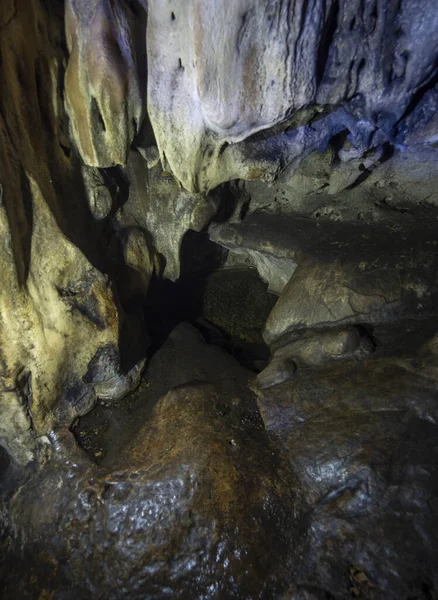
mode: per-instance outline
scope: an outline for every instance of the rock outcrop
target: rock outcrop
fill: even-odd
[[[171,353],[173,344],[180,348],[180,355],[172,353],[178,374],[163,373],[158,362],[155,366],[159,378],[152,383],[162,387],[162,375],[181,383],[157,402],[150,417],[113,460],[110,468],[98,468],[83,451],[79,450],[71,433],[66,431],[51,435],[50,451],[43,468],[8,498],[8,507],[2,506],[8,517],[2,521],[4,539],[9,540],[9,551],[0,573],[4,597],[38,597],[42,593],[62,598],[74,597],[91,598],[101,595],[111,598],[186,598],[245,595],[275,598],[286,589],[289,569],[294,567],[292,558],[297,550],[295,535],[301,496],[293,481],[287,462],[265,432],[254,399],[245,387],[245,371],[226,354],[222,360],[217,348],[205,346],[196,330],[182,325],[172,335],[164,355]],[[22,554],[19,543],[28,538],[33,540]],[[234,381],[221,377],[223,367],[227,374],[234,374]],[[188,350],[194,361],[187,365],[185,354]],[[184,381],[197,372],[197,380]],[[181,369],[185,361],[188,373]],[[236,374],[241,383],[236,387]],[[219,384],[208,383],[215,378]]]
[[[133,6],[137,3],[113,2],[106,0],[66,0],[65,26],[69,60],[65,76],[66,104],[74,137],[84,162],[88,165],[98,167],[109,167],[126,163],[130,146],[142,123],[145,110],[144,96],[145,92],[145,54],[141,52],[141,38],[145,34],[146,16],[145,10],[134,11]]]
[[[344,130],[349,130],[349,148],[344,151],[344,161],[357,158],[387,143],[406,144],[412,122],[422,123],[423,142],[431,142],[436,134],[424,124],[433,120],[433,112],[419,106],[414,118],[412,113],[418,102],[428,92],[435,95],[437,47],[434,41],[438,18],[434,0],[423,2],[366,2],[343,0],[318,1],[290,0],[284,3],[242,0],[231,3],[190,1],[182,8],[178,2],[163,2],[151,0],[148,12],[148,109],[161,155],[183,186],[192,191],[208,191],[222,182],[238,178],[271,180],[286,169],[291,171],[311,150],[325,148],[331,137]]]
[[[294,377],[262,392],[259,398],[259,404],[265,425],[283,444],[307,502],[307,554],[301,565],[299,581],[310,596],[291,594],[291,598],[319,598],[336,597],[387,598],[434,597],[437,587],[435,563],[437,559],[437,500],[435,439],[436,435],[436,356],[429,355],[419,359],[391,359],[345,360],[341,363],[297,370]]]
[[[128,323],[120,302],[111,259],[103,250],[104,237],[92,218],[88,209],[79,161],[70,142],[60,83],[64,75],[66,56],[63,50],[63,2],[55,2],[49,13],[44,4],[35,0],[29,3],[7,2],[2,5],[0,52],[2,57],[0,75],[3,91],[0,101],[0,211],[2,288],[0,292],[0,345],[1,367],[0,398],[1,443],[13,459],[22,464],[34,459],[39,439],[56,426],[69,426],[77,416],[91,409],[99,392],[95,387],[118,378],[118,386],[112,386],[112,394],[126,393],[138,373],[137,365],[145,355],[139,351],[127,360],[124,374],[120,358],[120,338]],[[126,379],[126,373],[132,368],[136,370]]]

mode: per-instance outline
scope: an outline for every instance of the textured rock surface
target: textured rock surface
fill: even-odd
[[[435,598],[438,583],[436,573],[438,531],[436,509],[438,460],[435,441],[437,433],[436,358],[429,356],[422,359],[378,359],[298,370],[295,378],[260,393],[259,404],[266,427],[280,439],[286,449],[293,470],[300,482],[308,504],[306,525],[308,533],[305,559],[298,579],[303,586],[315,594],[302,597]]]
[[[70,146],[59,81],[63,76],[65,61],[63,50],[63,4],[55,1],[49,13],[44,4],[35,0],[25,5],[21,3],[6,3],[11,9],[10,17],[3,22],[0,37],[0,80],[3,91],[0,100],[0,262],[3,287],[0,292],[0,420],[1,442],[14,459],[22,463],[30,460],[37,445],[36,439],[57,424],[70,424],[75,417],[91,408],[96,398],[94,383],[120,376],[119,335],[125,323],[114,286],[108,274],[109,267],[101,246],[101,234],[94,225],[87,207],[78,161]]]
[[[310,328],[321,328],[351,323],[372,327],[378,333],[380,325],[390,323],[396,324],[404,319],[436,317],[436,297],[435,274],[438,257],[433,223],[424,221],[422,229],[406,229],[401,231],[387,225],[370,228],[352,224],[341,236],[337,225],[308,223],[297,220],[296,225],[297,268],[284,290],[267,321],[264,336],[269,344],[277,343],[282,336]],[[312,239],[309,234],[319,228],[318,235]]]
[[[14,532],[9,553],[14,568],[2,572],[3,596],[16,598],[50,596],[61,598],[95,598],[97,594],[110,598],[211,598],[232,596],[275,598],[285,588],[286,576],[292,565],[290,554],[296,518],[288,506],[299,506],[300,499],[289,477],[289,468],[270,443],[255,408],[237,397],[220,397],[212,385],[204,384],[179,387],[159,401],[150,420],[118,458],[118,470],[100,471],[74,448],[72,439],[52,438],[53,454],[41,472],[9,499],[9,531]],[[33,541],[22,555],[18,544],[30,536]]]
[[[405,122],[421,95],[433,88],[438,47],[434,42],[438,19],[435,3],[386,0],[382,2],[338,1],[308,3],[300,0],[293,0],[283,3],[241,0],[229,5],[212,0],[206,3],[193,0],[181,8],[178,2],[161,3],[157,0],[149,3],[148,30],[148,91],[149,111],[161,154],[168,162],[173,172],[186,188],[195,191],[204,191],[230,179],[271,178],[316,148],[323,148],[334,134],[346,129],[350,131],[351,146],[345,159],[362,156],[366,151],[398,138],[403,144]],[[433,120],[433,113],[425,107],[417,117],[418,121]],[[276,137],[273,127],[284,122],[287,132]],[[264,130],[271,130],[266,139],[253,135]],[[434,139],[423,125],[424,141]],[[345,105],[346,111],[332,111],[339,105]],[[305,124],[312,120],[317,123],[311,127]]]
[[[128,165],[124,171],[126,178],[130,183],[127,201],[123,203],[116,215],[117,226],[128,231],[132,227],[141,228],[145,233],[146,241],[149,245],[157,272],[164,277],[174,281],[180,276],[180,254],[183,237],[188,230],[201,231],[209,222],[217,207],[215,201],[200,194],[189,193],[181,188],[170,174],[163,171],[160,164],[148,168],[147,163],[139,152],[133,151],[129,155]]]
[[[274,181],[279,175],[295,173],[303,160],[315,150],[325,151],[332,137],[345,132],[346,143],[341,154],[342,166],[335,169],[329,189],[331,195],[355,182],[360,175],[360,164],[372,170],[390,146],[401,149],[433,144],[437,135],[434,114],[437,48],[434,41],[438,18],[434,0],[420,2],[387,0],[369,3],[338,1],[308,3],[301,0],[291,0],[285,3],[239,0],[231,6],[212,0],[206,3],[190,0],[182,11],[178,2],[148,2],[147,37],[145,2],[121,2],[68,0],[66,16],[67,38],[70,54],[66,83],[67,102],[74,138],[86,164],[104,167],[126,163],[129,148],[140,128],[145,113],[146,77],[146,38],[148,79],[147,84],[148,111],[164,168],[169,169],[189,192],[206,192],[222,182],[237,179]]]
[[[216,348],[205,346],[195,329],[183,324],[175,330],[149,374],[156,392],[173,383],[178,386],[157,402],[148,420],[139,425],[137,410],[131,416],[137,431],[119,445],[118,451],[97,467],[77,446],[67,430],[50,435],[39,471],[20,476],[9,463],[0,460],[2,500],[0,589],[5,597],[93,598],[98,594],[111,598],[177,597],[312,598],[433,598],[437,587],[435,568],[437,557],[436,486],[436,357],[427,350],[421,357],[379,358],[311,367],[299,366],[292,379],[259,392],[258,402],[265,427],[245,384],[247,374]],[[164,364],[171,360],[177,365],[176,373],[167,374]]]
[[[81,419],[73,429],[76,438],[90,454],[94,460],[111,469],[125,447],[131,444],[138,432],[150,417],[153,408],[161,398],[170,390],[196,382],[213,384],[221,398],[240,398],[242,402],[251,404],[252,394],[248,384],[254,373],[244,368],[227,352],[216,345],[207,345],[199,330],[187,323],[180,323],[170,334],[164,343],[152,357],[146,366],[140,386],[134,393],[118,402],[104,403]]]
[[[435,0],[220,1],[132,0],[0,1],[0,262],[3,286],[0,292],[0,593],[1,597],[70,600],[78,598],[230,598],[298,600],[371,599],[430,600],[438,595],[436,407],[438,306],[436,232],[438,213],[437,139],[438,11]],[[143,316],[151,336],[143,379],[141,375],[148,341]]]
[[[65,22],[66,36],[69,53],[69,62],[65,77],[66,103],[74,138],[85,163],[91,166],[106,167],[126,163],[128,151],[134,136],[140,129],[144,113],[145,54],[141,50],[141,38],[144,34],[146,15],[140,5],[134,10],[136,3],[114,2],[107,0],[67,0]]]

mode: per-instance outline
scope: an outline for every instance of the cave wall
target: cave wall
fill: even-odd
[[[147,7],[147,109],[162,161],[187,190],[206,193],[221,183],[235,179],[274,181],[284,170],[295,170],[303,158],[315,149],[326,148],[331,137],[348,128],[350,147],[343,152],[344,162],[389,143],[399,147],[412,143],[433,142],[436,136],[435,112],[427,108],[435,94],[437,49],[435,38],[438,17],[434,1],[354,1],[307,2],[299,0],[284,3],[242,0],[230,3],[192,1],[185,3],[150,1]],[[83,2],[72,0],[67,3],[66,22],[70,53],[66,82],[67,102],[77,145],[86,164],[103,167],[127,162],[127,149],[138,132],[145,106],[142,85],[145,66],[144,27],[146,3]]]
[[[20,437],[4,418],[4,439],[33,438],[89,409],[97,395],[120,395],[130,387],[141,368],[147,342],[140,309],[152,277],[179,278],[182,240],[188,230],[203,231],[217,211],[228,213],[223,226],[211,226],[210,237],[230,251],[230,264],[254,264],[273,291],[281,293],[298,265],[297,255],[278,223],[287,214],[345,222],[385,222],[390,227],[404,227],[400,215],[416,216],[419,206],[428,210],[436,205],[436,147],[437,11],[433,1],[313,2],[187,2],[182,11],[179,2],[84,0],[21,3],[9,0],[1,6],[1,80],[6,93],[1,96],[1,202],[4,285],[2,296],[2,382],[5,411],[13,411]],[[128,360],[120,356],[127,344],[136,348]]]
[[[123,317],[102,247],[102,235],[94,225],[87,203],[78,157],[72,149],[64,106],[63,81],[67,60],[64,36],[64,7],[62,2],[47,3],[37,0],[22,2],[2,2],[0,10],[0,84],[3,91],[0,98],[0,208],[2,288],[0,294],[0,347],[1,367],[0,402],[0,429],[2,444],[17,462],[24,463],[33,458],[41,436],[61,425],[70,425],[76,416],[90,409],[96,399],[94,384],[118,372],[119,334],[123,324]],[[102,366],[93,370],[89,364],[93,358]]]
[[[72,136],[85,164],[100,168],[121,164],[133,185],[118,222],[141,224],[150,242],[149,253],[161,257],[158,272],[172,279],[178,278],[180,245],[186,230],[205,227],[220,204],[212,189],[222,197],[235,195],[233,225],[239,225],[242,215],[262,212],[277,215],[301,214],[313,219],[397,223],[397,213],[414,214],[420,207],[436,205],[437,124],[435,107],[437,99],[437,12],[434,2],[393,1],[353,2],[232,2],[185,3],[183,11],[179,2],[82,2],[73,0],[66,3],[66,22],[70,51],[66,80],[66,106],[72,125]],[[230,264],[253,264],[273,291],[280,294],[296,267],[288,249],[270,240],[261,248],[255,234],[238,227],[234,233],[225,227],[221,232],[211,229],[212,239],[232,251]],[[175,201],[172,183],[188,192]],[[143,192],[134,191],[140,180]],[[162,194],[167,179],[171,187]],[[153,205],[158,195],[160,209]]]
[[[435,39],[437,12],[435,2],[355,1],[306,2],[299,0],[282,3],[244,0],[230,4],[215,1],[186,3],[183,10],[178,2],[164,3],[152,0],[149,5],[148,32],[148,109],[162,158],[166,158],[174,174],[187,189],[206,191],[225,181],[238,178],[273,180],[294,161],[298,163],[311,150],[323,148],[334,134],[346,128],[351,132],[350,158],[389,142],[400,145],[406,143],[405,125],[419,99],[435,85],[438,49]],[[422,141],[433,139],[435,132],[428,127]],[[256,133],[266,132],[266,139]]]

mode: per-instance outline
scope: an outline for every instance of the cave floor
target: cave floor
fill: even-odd
[[[269,292],[254,269],[236,269],[224,269],[195,278],[191,277],[173,284],[168,282],[162,295],[159,289],[148,303],[146,313],[151,321],[150,329],[152,333],[151,345],[153,352],[146,365],[139,386],[123,398],[109,402],[99,400],[93,410],[75,421],[71,429],[80,445],[98,465],[110,469],[122,450],[127,446],[150,416],[158,400],[173,388],[195,381],[213,381],[220,387],[230,384],[241,392],[255,375],[265,367],[269,358],[269,348],[263,343],[262,332],[267,316],[278,298]],[[248,389],[244,394],[252,394]]]

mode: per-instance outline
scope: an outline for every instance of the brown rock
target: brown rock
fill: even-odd
[[[0,99],[0,270],[2,274],[0,298],[0,401],[1,443],[17,463],[25,463],[34,458],[38,447],[37,438],[61,423],[70,424],[75,417],[90,409],[96,399],[92,376],[86,384],[82,378],[88,373],[90,362],[102,348],[112,348],[111,368],[107,370],[108,379],[119,373],[119,331],[122,326],[121,312],[101,252],[100,237],[90,218],[77,159],[69,141],[59,81],[62,77],[65,58],[63,47],[63,5],[55,2],[48,12],[45,4],[36,0],[25,4],[17,2],[2,4],[0,47],[0,83],[3,90]],[[8,18],[3,21],[5,7]]]
[[[84,162],[89,166],[106,167],[126,163],[128,151],[134,136],[139,130],[143,119],[144,109],[143,89],[145,72],[144,56],[137,56],[138,36],[144,35],[145,25],[145,12],[140,9],[137,15],[127,3],[110,3],[103,0],[67,0],[65,21],[67,42],[70,55],[65,80],[67,110],[70,117],[73,136]]]
[[[170,392],[158,403],[150,420],[120,456],[117,471],[100,472],[73,448],[65,433],[51,440],[56,451],[45,469],[12,497],[9,505],[10,527],[35,541],[27,544],[26,569],[12,549],[9,555],[15,566],[3,582],[6,598],[12,589],[18,598],[27,593],[36,599],[43,589],[59,597],[73,593],[84,599],[100,594],[110,597],[137,599],[149,596],[182,598],[221,597],[275,598],[283,588],[293,566],[295,517],[300,501],[288,468],[265,434],[253,405],[244,404],[239,398],[222,399],[208,383],[177,388]]]

